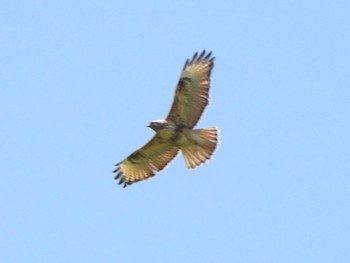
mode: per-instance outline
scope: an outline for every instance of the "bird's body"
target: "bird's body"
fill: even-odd
[[[176,89],[174,101],[170,111],[166,119],[151,122],[148,126],[156,132],[156,135],[145,145],[134,152],[121,162],[117,164],[116,175],[115,179],[120,179],[119,183],[126,186],[139,181],[147,179],[155,175],[155,171],[160,171],[176,156],[179,150],[181,150],[188,168],[194,168],[208,160],[215,150],[217,143],[218,131],[216,127],[212,127],[204,129],[193,129],[202,114],[204,109],[208,103],[210,78],[210,73],[213,66],[214,58],[211,58],[211,52],[205,56],[205,50],[199,56],[196,52],[191,61],[187,60]]]
[[[173,145],[181,149],[185,148],[186,146],[191,144],[198,145],[202,144],[205,141],[198,135],[198,131],[202,130],[196,130],[190,129],[174,123],[170,121],[163,120],[161,121],[155,121],[151,123],[148,127],[152,128],[156,132],[158,137],[162,138],[162,142],[165,144]]]

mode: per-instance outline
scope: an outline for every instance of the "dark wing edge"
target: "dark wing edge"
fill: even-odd
[[[208,52],[207,56],[206,54],[205,56],[206,50],[203,50],[198,57],[198,51],[197,53],[196,51],[191,60],[189,59],[187,59],[183,67],[183,70],[185,70],[187,66],[200,62],[201,60],[205,60],[209,61],[213,63],[215,59],[215,57],[211,57],[212,55],[212,51]]]
[[[140,181],[148,179],[155,176],[155,172],[163,170],[175,157],[177,154],[179,149],[175,146],[169,144],[165,144],[161,142],[161,138],[156,134],[147,144],[135,151],[124,160],[116,164],[117,168],[112,173],[116,173],[115,180],[119,180],[118,184],[123,186],[124,188],[127,186]]]
[[[183,124],[188,128],[192,128],[196,125],[209,102],[210,77],[214,64],[215,57],[212,56],[212,52],[207,53],[204,49],[200,54],[196,52],[191,59],[187,59],[184,65],[179,81],[177,85],[173,102],[170,110],[166,119],[174,122],[178,124]],[[192,92],[192,97],[188,97],[188,93]],[[192,116],[186,116],[186,114],[190,114]],[[196,77],[200,77],[200,79],[195,79]],[[191,107],[191,109],[187,108]]]

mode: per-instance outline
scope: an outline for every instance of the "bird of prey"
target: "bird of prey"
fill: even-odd
[[[154,177],[156,171],[161,171],[177,154],[181,149],[187,167],[191,169],[196,167],[210,159],[217,145],[218,139],[218,131],[217,127],[211,127],[203,129],[193,129],[197,123],[208,103],[211,71],[214,65],[214,58],[211,52],[207,53],[204,51],[199,54],[195,53],[191,60],[187,59],[181,73],[179,81],[177,85],[173,102],[169,114],[164,120],[152,121],[147,127],[153,129],[156,133],[152,139],[146,144],[134,152],[125,159],[115,165],[118,167],[112,172],[116,173],[115,179],[125,187],[134,183]]]

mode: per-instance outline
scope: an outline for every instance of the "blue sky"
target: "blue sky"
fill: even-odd
[[[350,140],[350,71],[350,5],[347,1],[51,1],[2,1],[0,15],[0,162],[1,181],[0,202],[0,262],[310,262],[350,262]],[[211,102],[197,127],[219,126],[221,133],[220,145],[213,159],[195,170],[188,171],[181,156],[153,179],[122,189],[113,178],[114,165],[151,138],[154,132],[144,126],[150,121],[165,117],[171,104],[176,83],[185,60],[203,49],[212,50],[217,59],[212,75]]]

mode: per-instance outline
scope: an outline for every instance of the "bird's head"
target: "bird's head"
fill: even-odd
[[[147,126],[148,127],[152,129],[157,132],[158,131],[162,129],[164,129],[167,124],[166,120],[158,120],[150,122]]]

